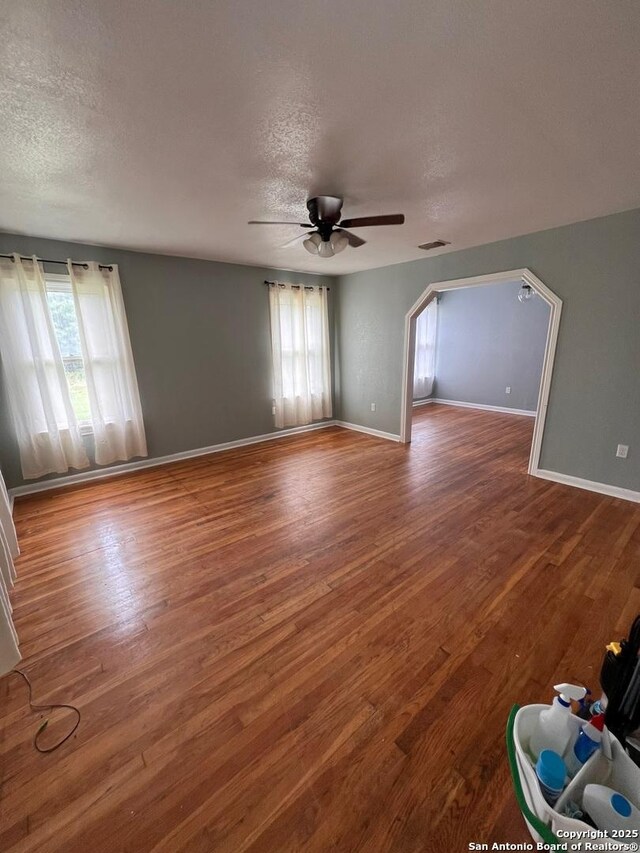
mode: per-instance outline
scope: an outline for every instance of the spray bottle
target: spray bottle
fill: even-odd
[[[551,749],[561,756],[565,754],[568,745],[574,734],[570,719],[571,715],[571,700],[579,701],[586,695],[586,688],[576,685],[563,683],[553,686],[559,695],[554,697],[552,705],[547,709],[541,712],[530,742],[530,751],[536,760],[543,749]]]
[[[600,746],[603,737],[602,732],[604,727],[605,717],[603,713],[595,716],[583,726],[574,744],[570,743],[564,756],[567,772],[572,779],[587,760]]]

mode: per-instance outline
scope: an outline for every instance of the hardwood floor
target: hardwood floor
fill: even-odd
[[[416,412],[413,443],[409,447],[334,428],[214,455],[16,502],[15,516],[22,550],[13,600],[24,660],[38,700],[73,701],[82,710],[82,722],[73,739],[49,756],[35,753],[31,741],[39,719],[28,711],[26,689],[16,675],[0,679],[1,766],[2,770],[0,845],[2,851],[333,851],[464,851],[470,842],[529,840],[513,798],[505,755],[504,727],[511,704],[546,700],[557,680],[583,681],[595,690],[604,643],[624,635],[640,606],[640,506],[525,476],[533,422],[526,418],[432,405]],[[61,717],[48,736],[53,740],[65,722]]]

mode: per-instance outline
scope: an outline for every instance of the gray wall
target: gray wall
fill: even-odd
[[[523,304],[517,299],[521,283],[503,283],[444,292],[439,298],[436,346],[436,378],[433,396],[443,399],[513,408],[530,411],[536,409],[550,313],[549,305],[536,295]],[[505,390],[508,385],[512,391],[509,395]]]
[[[340,416],[342,420],[398,434],[400,421],[404,315],[430,282],[528,267],[564,301],[541,463],[545,469],[640,491],[640,209],[615,215],[421,260],[341,277],[337,295],[337,321],[340,374]],[[617,443],[630,445],[628,460],[615,458]],[[378,405],[375,412],[369,411],[372,400]]]
[[[266,279],[331,285],[330,306],[336,290],[336,281],[325,277],[175,257],[140,253],[0,233],[0,253],[18,252],[53,259],[93,260],[118,263],[139,385],[150,458],[247,437],[273,432],[268,293],[262,282]],[[22,485],[18,451],[5,399],[0,386],[0,464],[8,486]],[[86,439],[91,459],[92,442],[90,437]],[[60,272],[60,266],[49,270]]]

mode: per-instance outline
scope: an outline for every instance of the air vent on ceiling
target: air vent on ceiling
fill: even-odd
[[[428,251],[434,249],[443,247],[447,245],[450,245],[449,241],[439,239],[424,244],[420,244],[418,248]]]

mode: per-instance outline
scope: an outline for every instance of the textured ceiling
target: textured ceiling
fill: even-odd
[[[450,241],[451,250],[640,206],[640,4],[634,0],[317,0],[43,0],[0,0],[0,230],[175,254],[338,274],[426,256],[416,245],[439,237]],[[316,193],[342,195],[347,216],[404,212],[406,225],[358,230],[368,244],[327,260],[311,257],[302,247],[278,248],[296,232],[295,228],[247,226],[251,218],[306,219],[305,198]]]

